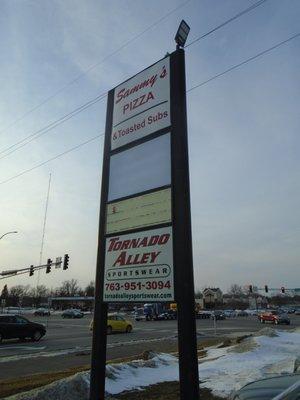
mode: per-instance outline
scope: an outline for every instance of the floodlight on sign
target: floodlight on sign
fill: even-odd
[[[190,28],[189,26],[183,19],[180,24],[177,32],[175,38],[175,40],[177,44],[177,48],[184,47],[185,44],[190,30]]]

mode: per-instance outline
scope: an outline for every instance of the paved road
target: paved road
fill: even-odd
[[[0,379],[7,379],[36,373],[60,370],[80,365],[89,364],[92,336],[89,330],[90,316],[86,316],[79,320],[65,320],[58,316],[51,316],[48,322],[47,335],[38,343],[29,342],[7,341],[0,345]],[[152,349],[158,351],[171,351],[176,349],[177,343],[177,321],[142,321],[134,323],[134,331],[129,334],[113,334],[108,337],[108,345],[107,358],[111,359],[140,354],[146,349]],[[198,342],[216,336],[226,336],[232,334],[240,334],[254,332],[265,326],[259,323],[256,317],[240,317],[217,322],[216,331],[212,320],[197,320],[197,326]],[[281,325],[277,328],[289,330],[300,326],[300,316],[291,316],[291,326]],[[45,324],[48,320],[40,317],[31,319]]]

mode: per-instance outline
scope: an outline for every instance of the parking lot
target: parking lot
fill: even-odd
[[[4,341],[0,346],[0,379],[5,379],[22,376],[34,373],[39,373],[59,370],[80,365],[89,364],[92,340],[92,334],[88,327],[93,316],[87,314],[81,319],[64,319],[59,315],[54,315],[49,318],[28,316],[30,320],[43,323],[47,326],[47,334],[38,342],[12,340]],[[144,350],[169,351],[176,350],[177,342],[177,320],[167,321],[133,321],[133,332],[126,334],[116,333],[108,336],[107,359],[114,359],[141,354]],[[275,326],[267,324],[261,324],[255,316],[230,318],[215,322],[210,319],[197,319],[197,334],[199,343],[208,338],[229,336],[233,334],[248,334],[259,330],[267,326]],[[280,325],[275,328],[289,330],[300,326],[300,316],[291,315],[291,325]]]

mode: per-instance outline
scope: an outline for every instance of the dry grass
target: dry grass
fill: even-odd
[[[135,391],[123,392],[122,394],[113,396],[113,399],[120,400],[179,400],[179,394],[180,396],[179,387],[179,383],[174,381],[175,382],[169,382],[161,383],[147,387],[145,390],[139,391]],[[204,400],[221,400],[221,398],[212,395],[209,389],[200,389],[200,395],[199,399]]]
[[[89,369],[91,367],[88,365],[69,369],[63,371],[47,373],[43,374],[35,374],[30,376],[0,381],[0,398],[6,397],[15,394],[20,393],[34,389],[51,383],[57,380],[59,380]]]

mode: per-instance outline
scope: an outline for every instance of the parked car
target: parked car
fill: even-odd
[[[176,320],[177,318],[177,310],[170,309],[167,311],[168,317],[168,319],[172,320]]]
[[[84,315],[84,313],[78,310],[72,309],[68,309],[70,310],[66,310],[61,314],[62,318],[82,318]]]
[[[249,316],[256,316],[258,315],[258,311],[253,309],[248,309],[244,310],[248,315]]]
[[[216,310],[212,312],[211,317],[213,319],[215,318],[217,320],[225,320],[226,318],[223,312],[224,311],[220,311]]]
[[[292,374],[289,374],[277,376],[275,377],[262,379],[248,384],[239,390],[235,392],[230,396],[231,400],[276,400],[299,400],[300,390],[300,374],[296,373]]]
[[[35,316],[50,316],[50,310],[46,308],[39,308],[35,310],[34,313]]]
[[[236,312],[233,310],[224,310],[224,314],[226,318],[231,318],[236,317]]]
[[[249,314],[245,311],[243,310],[240,310],[236,311],[236,316],[241,317],[248,317]]]
[[[46,333],[46,329],[44,325],[30,321],[26,318],[22,316],[18,315],[10,315],[6,314],[4,315],[0,315],[0,343],[4,339],[13,339],[18,338],[21,340],[28,338],[30,338],[35,341],[39,341]]]
[[[209,319],[211,317],[212,313],[213,312],[207,311],[198,311],[200,312],[196,313],[196,318],[199,319]]]
[[[276,324],[285,324],[289,325],[290,323],[290,319],[286,313],[281,313],[277,310],[270,310],[259,315],[258,318],[261,323],[265,323],[268,322]]]
[[[132,332],[133,328],[133,326],[131,322],[125,319],[122,315],[118,314],[108,314],[107,323],[107,334],[111,334],[113,332],[119,332],[128,333]],[[90,330],[93,330],[93,319],[90,324]]]
[[[168,320],[170,319],[168,313],[166,312],[162,313],[161,313],[156,316],[153,316],[153,320]]]
[[[281,312],[289,314],[293,314],[295,311],[295,309],[290,307],[282,307],[278,310]]]
[[[144,320],[145,322],[146,318],[146,315],[144,313],[144,309],[142,308],[138,308],[134,313],[134,317],[136,321],[140,321]]]

